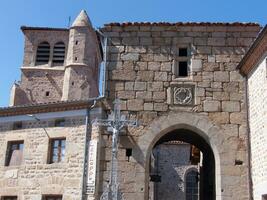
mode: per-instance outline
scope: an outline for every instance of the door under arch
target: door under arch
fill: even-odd
[[[215,161],[212,149],[208,143],[200,136],[196,133],[185,129],[178,129],[170,132],[161,137],[154,146],[150,158],[150,168],[149,199],[152,200],[215,200],[216,195],[215,192]]]

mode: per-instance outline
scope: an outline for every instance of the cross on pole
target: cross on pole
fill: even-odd
[[[101,197],[101,200],[119,200],[119,187],[117,178],[118,178],[117,170],[118,166],[117,156],[118,150],[118,144],[119,132],[123,127],[128,126],[134,127],[138,126],[137,121],[138,120],[126,120],[125,116],[121,114],[121,107],[120,101],[119,99],[115,99],[114,104],[114,109],[111,115],[111,119],[96,119],[94,122],[96,125],[110,127],[112,128],[112,153],[111,166],[110,177],[110,181]]]

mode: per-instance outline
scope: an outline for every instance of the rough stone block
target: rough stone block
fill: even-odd
[[[138,71],[137,76],[137,80],[144,81],[153,81],[154,77],[154,72],[152,71]]]
[[[246,122],[246,114],[241,112],[242,113],[235,112],[237,113],[231,113],[230,116],[230,123],[235,124],[245,124]]]
[[[127,103],[127,107],[129,111],[142,111],[144,108],[144,100],[140,99],[131,99],[133,100],[128,100]]]
[[[163,89],[163,82],[149,82],[148,85],[148,91],[162,91]]]
[[[231,112],[239,112],[240,110],[240,102],[238,101],[223,101],[222,104],[222,111]]]
[[[142,91],[144,92],[136,92],[136,98],[138,99],[151,100],[152,98],[152,92],[146,91]]]
[[[161,67],[160,62],[148,62],[148,70],[157,71],[161,70],[160,69],[160,65]]]
[[[135,92],[133,91],[118,91],[117,93],[117,97],[121,99],[134,99],[135,97]]]
[[[203,110],[207,112],[216,112],[220,111],[220,102],[218,101],[207,100],[203,102]]]
[[[229,123],[229,113],[227,112],[217,112],[215,113],[209,113],[209,116],[211,120],[217,123],[224,124]]]
[[[147,111],[152,111],[153,109],[153,103],[144,103],[144,110]]]
[[[154,61],[158,61],[163,62],[169,61],[169,55],[167,54],[155,54],[154,57]]]
[[[134,90],[139,91],[146,90],[146,82],[135,82],[134,85]]]
[[[134,82],[127,82],[129,81],[125,82],[125,90],[133,90],[134,88]]]
[[[230,81],[237,81],[242,82],[244,79],[240,73],[236,71],[231,71],[230,74]]]
[[[192,61],[191,66],[192,64],[192,71],[194,72],[198,72],[202,70],[202,60],[200,59],[192,59],[191,63]]]
[[[168,105],[165,103],[154,103],[154,110],[157,111],[167,111],[168,109]]]
[[[123,54],[121,55],[121,59],[124,61],[138,61],[139,60],[139,56],[141,56],[137,53],[126,53],[128,54]]]
[[[225,71],[215,71],[214,74],[214,81],[221,82],[229,82],[229,72]]]
[[[162,91],[164,92],[153,92],[153,100],[162,100],[166,99],[166,92]]]
[[[129,70],[115,70],[111,71],[110,79],[111,78],[113,80],[129,80],[127,81],[135,80],[136,76],[136,75],[135,71]]]
[[[169,72],[172,70],[172,62],[162,62],[161,67],[161,69],[159,70]]]
[[[227,92],[213,92],[213,99],[216,100],[229,100],[229,93]]]
[[[155,72],[155,75],[154,80],[157,81],[167,81],[168,79],[167,72]]]
[[[225,38],[221,37],[222,38],[219,37],[217,38],[208,38],[208,45],[211,46],[224,46],[225,44]]]

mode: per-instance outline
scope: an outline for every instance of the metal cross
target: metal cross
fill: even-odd
[[[115,99],[114,104],[114,110],[111,114],[111,118],[107,119],[96,119],[94,122],[96,125],[110,127],[112,128],[112,153],[111,166],[110,177],[110,181],[101,197],[101,200],[118,200],[122,198],[119,195],[119,187],[117,177],[118,179],[118,172],[117,174],[118,164],[117,158],[118,148],[118,144],[119,132],[122,128],[126,126],[130,126],[134,127],[138,126],[137,120],[126,120],[126,117],[123,115],[121,115],[121,107],[120,101],[119,99]]]

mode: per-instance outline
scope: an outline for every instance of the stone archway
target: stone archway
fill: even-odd
[[[215,187],[216,195],[216,200],[221,200],[221,171],[220,160],[219,151],[220,153],[222,143],[224,139],[222,134],[220,128],[210,121],[207,116],[202,115],[195,113],[178,112],[180,113],[172,113],[167,116],[160,117],[152,122],[149,127],[146,128],[144,133],[139,139],[137,144],[142,152],[143,154],[142,159],[138,162],[143,162],[144,168],[144,175],[143,179],[144,183],[144,199],[148,199],[149,162],[150,157],[152,149],[157,142],[161,138],[165,135],[175,130],[184,129],[195,133],[201,137],[210,147],[214,155],[215,163],[215,175],[216,179],[215,181],[216,189]]]

